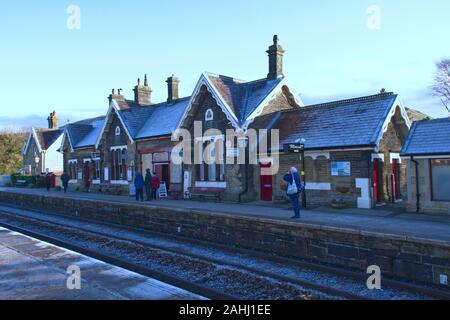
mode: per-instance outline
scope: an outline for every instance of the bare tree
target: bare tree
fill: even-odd
[[[439,97],[442,103],[449,113],[450,113],[450,58],[445,58],[435,64],[437,69],[432,88],[434,95]]]

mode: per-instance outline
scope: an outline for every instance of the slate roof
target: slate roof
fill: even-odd
[[[271,119],[264,117],[255,121],[254,126],[266,123],[268,129],[280,129],[280,147],[285,144],[293,143],[300,138],[306,139],[305,148],[313,150],[318,149],[360,147],[365,146],[370,147],[375,146],[383,125],[398,95],[390,93],[381,94],[302,107],[292,111],[281,111],[270,115]]]
[[[48,150],[55,141],[60,137],[64,130],[60,129],[45,129],[37,128],[36,130],[35,128],[36,135],[39,141],[42,150]]]
[[[75,149],[90,147],[95,145],[103,124],[105,120],[105,116],[101,116],[99,117],[82,120],[77,122],[68,124],[66,127],[72,147]]]
[[[169,103],[165,102],[146,106],[141,106],[130,100],[125,101],[127,105],[127,108],[118,111],[124,122],[131,136],[135,139],[140,139],[170,135],[176,128],[189,102],[190,97],[184,97]]]
[[[231,110],[241,124],[254,112],[261,103],[283,79],[283,76],[274,80],[262,79],[249,82],[222,75],[219,75],[211,73],[205,73],[209,80],[215,87],[226,103],[230,106]]]
[[[401,156],[426,155],[450,155],[450,118],[443,118],[441,119],[425,120],[414,122],[401,152]]]

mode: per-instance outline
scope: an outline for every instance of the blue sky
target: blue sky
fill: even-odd
[[[0,127],[46,126],[45,117],[55,108],[63,122],[104,114],[108,107],[106,99],[112,88],[123,88],[126,96],[131,99],[136,79],[147,73],[153,92],[152,101],[158,102],[166,99],[166,78],[174,72],[180,79],[180,93],[184,96],[190,95],[201,73],[207,71],[228,75],[247,80],[262,78],[267,75],[267,55],[265,51],[272,41],[273,34],[279,34],[281,44],[286,51],[284,59],[284,72],[294,93],[300,94],[306,104],[376,93],[382,88],[399,93],[405,105],[426,112],[435,117],[447,116],[438,100],[429,94],[436,61],[445,56],[450,56],[450,42],[448,38],[450,30],[450,2],[446,0],[412,1],[397,0],[301,1],[231,0],[222,2],[201,0],[143,1],[134,0],[100,1],[30,1],[17,0],[2,3],[0,7],[0,92],[2,96],[0,104]],[[74,4],[81,8],[81,30],[70,30],[66,27],[68,6]],[[367,27],[368,14],[367,10],[370,5],[377,5],[381,11],[381,27],[378,31]]]

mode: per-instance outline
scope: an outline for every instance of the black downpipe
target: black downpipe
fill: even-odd
[[[241,169],[242,167],[244,171],[244,182],[245,186],[243,190],[239,193],[238,202],[241,203],[242,201],[242,196],[247,193],[249,188],[248,179],[248,165],[250,149],[246,145],[245,152],[245,164],[241,165]]]
[[[411,160],[415,165],[416,186],[416,212],[419,213],[420,209],[420,201],[419,184],[419,167],[418,169],[419,164],[417,160],[416,159],[415,161],[413,156],[411,156]]]
[[[244,189],[240,194],[239,192],[239,197],[238,202],[241,203],[242,201],[242,196],[248,192],[248,186],[249,188],[248,179],[248,165],[247,163],[241,166],[244,168],[244,177],[245,185]]]

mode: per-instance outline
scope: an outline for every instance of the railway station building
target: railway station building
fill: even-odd
[[[284,51],[275,35],[268,49],[268,73],[266,77],[252,81],[206,72],[201,74],[191,96],[180,98],[178,94],[180,81],[173,75],[167,79],[167,101],[153,104],[147,76],[134,87],[134,100],[127,100],[119,89],[109,95],[109,107],[106,116],[68,125],[65,131],[62,150],[64,154],[64,168],[73,176],[73,184],[90,190],[125,194],[131,190],[137,169],[143,173],[148,167],[164,182],[170,194],[178,197],[201,198],[213,198],[217,201],[236,202],[266,201],[271,202],[285,202],[283,175],[292,165],[305,172],[307,204],[312,207],[339,203],[351,207],[370,208],[390,202],[400,201],[407,198],[406,164],[399,155],[411,125],[407,110],[396,94],[382,90],[377,94],[345,100],[306,106],[293,94],[283,70]],[[179,129],[189,133],[189,139],[182,141],[195,150],[209,150],[200,162],[178,163],[172,160],[174,152],[183,154],[184,150],[173,150],[181,141],[173,136]],[[225,135],[226,130],[245,135],[251,129],[257,132],[256,140],[247,139],[228,146]],[[302,139],[305,141],[305,168],[300,155],[286,152],[284,146]],[[279,136],[278,146],[261,152],[261,142],[266,139],[268,147],[273,144],[270,132],[276,128]],[[244,153],[247,157],[244,163],[229,161]],[[253,152],[257,152],[257,162],[250,163],[248,157]],[[268,175],[266,168],[273,168],[276,163],[278,168]],[[200,124],[201,132],[196,132],[196,126]]]

